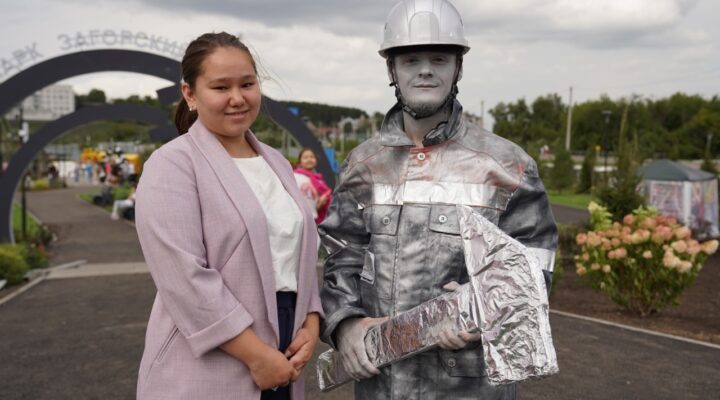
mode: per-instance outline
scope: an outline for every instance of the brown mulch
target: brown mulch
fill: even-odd
[[[551,309],[558,310],[660,332],[713,343],[720,344],[720,252],[709,258],[700,272],[695,285],[687,290],[680,299],[680,305],[668,308],[659,314],[642,317],[623,310],[602,293],[595,291],[584,284],[576,274],[573,266],[566,266],[562,276],[550,299]]]

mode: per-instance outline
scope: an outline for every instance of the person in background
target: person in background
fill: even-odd
[[[136,184],[132,183],[129,194],[126,199],[118,200],[114,200],[113,205],[113,209],[111,215],[111,219],[118,220],[123,214],[126,209],[134,207],[135,203]]]
[[[315,202],[316,214],[315,221],[318,225],[325,219],[332,197],[332,191],[323,179],[322,175],[315,171],[317,164],[317,157],[313,150],[309,148],[303,148],[299,154],[295,170],[295,174],[307,177],[311,186],[303,185],[301,178],[299,182],[301,189],[307,196],[312,198]]]
[[[317,344],[322,310],[319,299],[316,268],[317,256],[316,225],[293,177],[291,166],[278,151],[258,141],[250,129],[258,115],[262,96],[256,65],[250,51],[237,37],[224,32],[203,34],[189,44],[182,61],[182,98],[176,108],[175,123],[180,135],[154,152],[144,166],[136,196],[136,225],[143,253],[158,291],[148,324],[145,345],[138,378],[137,399],[144,400],[304,399],[303,371]]]

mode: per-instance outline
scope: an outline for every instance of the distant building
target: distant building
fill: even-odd
[[[75,104],[74,93],[71,86],[67,85],[51,85],[40,90],[22,101],[22,105],[23,119],[27,121],[51,121],[71,113],[75,111]],[[10,120],[15,120],[20,112],[19,107],[15,107],[7,113],[5,117]]]

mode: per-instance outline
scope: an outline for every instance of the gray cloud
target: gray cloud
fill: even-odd
[[[679,46],[690,44],[699,36],[683,34],[675,29],[684,17],[698,4],[699,0],[519,0],[455,0],[455,4],[463,15],[467,34],[483,38],[491,36],[496,40],[511,42],[530,42],[545,41],[565,43],[578,47],[598,48],[645,47],[659,45],[675,44]],[[241,3],[231,0],[209,0],[201,2],[193,0],[134,0],[139,3],[165,11],[174,10],[179,13],[210,13],[263,23],[270,27],[299,25],[311,26],[341,35],[367,37],[380,42],[384,19],[394,2],[386,0],[345,1],[329,0],[298,1],[294,0],[246,0]]]

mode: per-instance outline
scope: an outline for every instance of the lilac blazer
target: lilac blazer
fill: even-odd
[[[245,364],[219,349],[220,345],[251,327],[264,342],[275,349],[279,345],[275,285],[266,219],[258,199],[223,146],[199,121],[188,132],[156,150],[146,163],[136,194],[136,227],[145,258],[158,291],[148,323],[145,346],[138,377],[137,399],[168,399],[260,399],[260,391],[253,381]],[[298,274],[298,291],[294,326],[295,332],[301,327],[308,313],[322,311],[318,293],[316,266],[317,258],[317,233],[311,212],[296,184],[290,165],[279,152],[259,142],[249,131],[246,137],[252,146],[268,163],[302,211],[304,226]],[[292,385],[292,399],[302,399],[305,393],[302,378]]]

